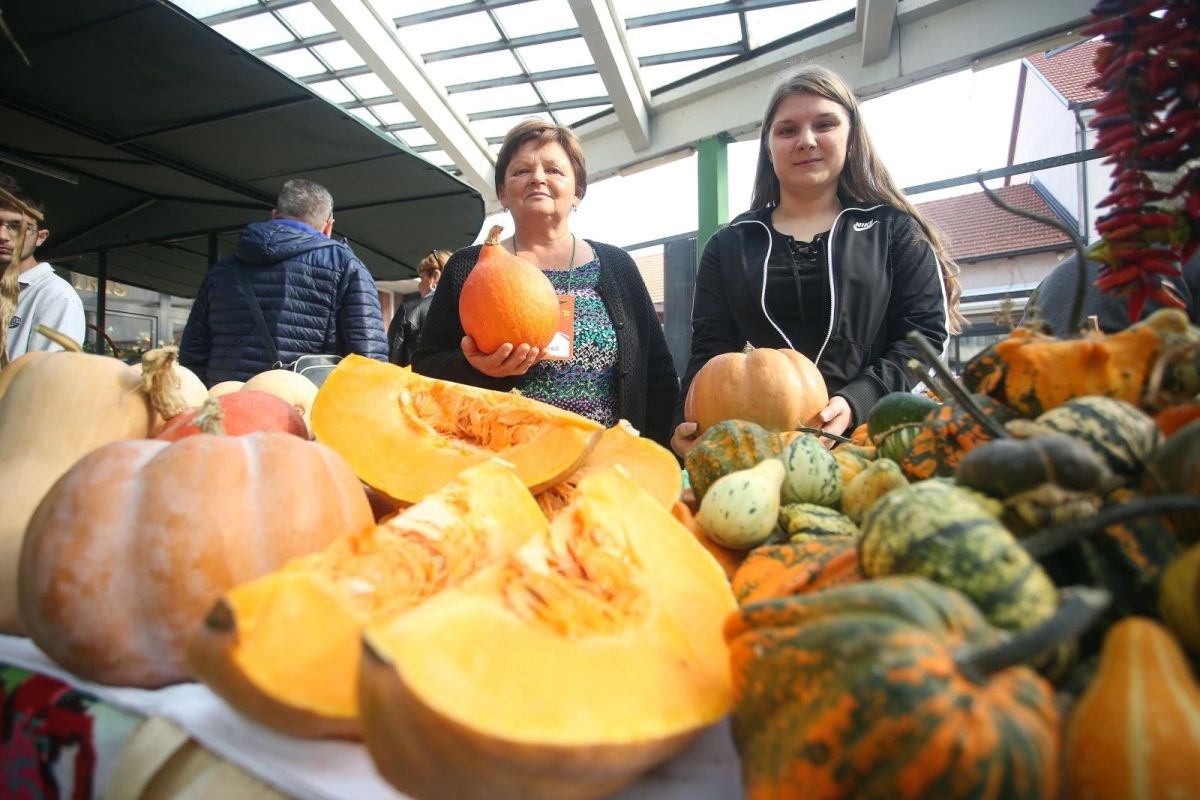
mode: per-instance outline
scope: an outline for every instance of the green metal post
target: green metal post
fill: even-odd
[[[720,227],[728,222],[727,135],[719,134],[700,141],[697,146],[698,160],[698,212],[697,257],[701,253],[708,240]]]

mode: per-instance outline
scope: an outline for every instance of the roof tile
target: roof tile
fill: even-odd
[[[1026,58],[1030,66],[1042,74],[1069,103],[1089,103],[1100,99],[1104,93],[1086,85],[1097,76],[1094,65],[1096,54],[1102,43],[1099,39],[1085,42],[1047,57],[1046,53],[1037,53]]]
[[[971,193],[917,204],[917,208],[937,229],[943,241],[956,261],[978,260],[992,256],[1056,246],[1068,247],[1072,241],[1065,234],[1052,227],[1041,225],[1000,208],[990,201],[983,192]],[[1002,187],[996,190],[1001,199],[1013,206],[1052,218],[1057,217],[1051,208],[1030,183]]]

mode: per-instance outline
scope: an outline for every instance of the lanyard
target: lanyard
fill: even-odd
[[[568,279],[567,294],[571,294],[573,290],[573,278],[574,262],[576,254],[576,249],[577,241],[575,236],[572,232],[572,247],[568,273]],[[512,237],[514,253],[515,254],[518,248],[515,230]]]

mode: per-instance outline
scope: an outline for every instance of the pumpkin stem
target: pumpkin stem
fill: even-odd
[[[740,352],[744,355],[748,355],[756,349],[748,340]]]
[[[1058,219],[1040,215],[1030,211],[1012,206],[1004,201],[980,179],[976,179],[985,194],[994,204],[1011,213],[1057,229],[1069,237],[1076,252],[1076,284],[1069,319],[1068,334],[1059,338],[1068,338],[1078,336],[1082,325],[1083,309],[1087,286],[1087,256],[1085,250],[1086,246],[1076,230]]]
[[[1162,348],[1152,365],[1143,394],[1143,407],[1157,409],[1164,407],[1174,401],[1185,402],[1189,399],[1185,396],[1174,398],[1168,393],[1164,394],[1162,384],[1168,368],[1182,361],[1188,357],[1200,354],[1200,341],[1186,341]]]
[[[993,438],[1000,439],[1009,438],[1009,434],[1001,424],[986,414],[962,384],[942,361],[939,355],[920,332],[913,330],[905,337],[916,346],[923,362],[940,378],[941,388],[946,390]],[[943,392],[938,392],[944,399],[948,399]]]
[[[1114,524],[1139,517],[1179,511],[1200,511],[1200,496],[1175,494],[1140,498],[1118,506],[1103,508],[1095,514],[1082,519],[1045,529],[1034,535],[1021,540],[1021,545],[1033,557],[1039,559],[1055,552],[1065,546]]]
[[[1078,637],[1095,623],[1111,601],[1111,595],[1107,590],[1081,586],[1062,588],[1058,607],[1050,618],[1030,628],[1008,634],[1000,643],[988,646],[962,647],[955,654],[955,660],[962,674],[975,683],[983,685],[992,674],[1011,667],[1027,663],[1056,648],[1063,642]]]
[[[498,225],[491,226],[491,228],[484,242],[485,245],[498,245],[500,240],[500,235],[503,230],[502,226]]]
[[[182,381],[172,368],[180,350],[175,346],[169,346],[148,351],[143,354],[141,361],[142,373],[142,388],[147,394],[154,410],[165,420],[169,420],[186,409],[186,402],[181,390]]]
[[[218,400],[210,397],[205,400],[196,415],[194,422],[202,433],[221,435],[226,435],[222,422],[224,414],[223,408]]]
[[[947,392],[940,382],[930,371],[923,367],[920,361],[914,358],[907,359],[906,365],[911,374],[916,378],[918,382],[924,382],[943,403],[948,396]]]
[[[72,338],[57,330],[44,325],[38,324],[35,329],[37,333],[63,347],[65,351],[76,352],[83,352],[82,346]]]

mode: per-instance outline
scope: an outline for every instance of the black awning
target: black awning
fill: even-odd
[[[0,167],[43,197],[51,236],[39,253],[43,259],[85,274],[97,275],[97,253],[106,250],[108,279],[187,297],[194,296],[209,262],[210,237],[216,234],[219,254],[229,253],[242,226],[267,216],[285,179],[302,176],[325,185],[335,198],[335,237],[345,237],[379,281],[414,277],[416,263],[433,248],[454,249],[474,241],[484,218],[484,203],[477,191],[243,50],[174,6],[151,0],[0,0],[3,20],[32,64],[27,66],[12,43],[0,36]]]

